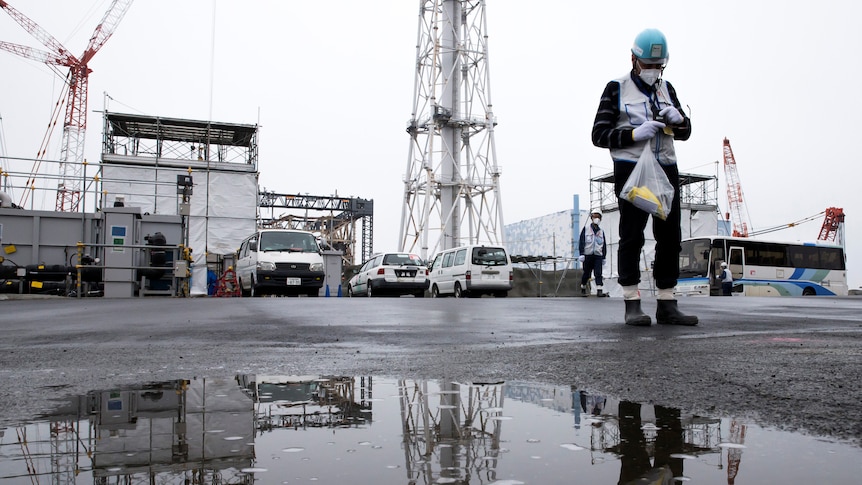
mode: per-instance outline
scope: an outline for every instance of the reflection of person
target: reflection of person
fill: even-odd
[[[583,274],[581,280],[581,291],[582,295],[586,295],[587,291],[587,283],[592,272],[594,274],[597,293],[597,297],[607,296],[603,291],[602,267],[606,257],[607,247],[603,230],[599,227],[602,217],[601,212],[597,209],[591,212],[591,223],[585,226],[582,230],[579,237],[579,251],[580,255],[579,260],[583,265]]]
[[[621,466],[619,484],[624,485],[644,483],[667,485],[680,483],[673,478],[683,476],[683,459],[671,455],[683,453],[683,432],[679,410],[655,405],[656,424],[657,431],[653,447],[654,463],[651,463],[641,419],[641,404],[622,400],[619,405],[619,425],[620,439],[619,450]]]
[[[721,281],[722,296],[731,296],[731,294],[733,283],[733,279],[731,271],[730,271],[726,262],[722,262],[721,265],[722,271],[719,277]]]
[[[579,429],[581,421],[581,414],[585,413],[591,416],[597,417],[601,416],[605,407],[607,399],[605,396],[592,394],[586,391],[573,390],[572,396],[573,402],[573,413],[575,417],[575,427]],[[601,426],[601,422],[593,422],[593,426]]]
[[[645,147],[651,148],[674,189],[673,203],[666,220],[652,218],[655,243],[654,275],[658,294],[656,320],[660,324],[695,325],[699,322],[696,316],[686,315],[679,311],[673,292],[679,276],[679,255],[681,248],[679,177],[673,140],[687,140],[691,133],[691,121],[683,112],[674,87],[660,77],[669,58],[666,37],[657,29],[647,29],[637,35],[631,50],[632,69],[630,73],[607,84],[601,98],[592,130],[592,141],[595,146],[609,149],[614,165],[615,190],[619,203],[619,283],[623,288],[625,304],[625,321],[626,325],[649,326],[652,319],[642,311],[638,286],[640,279],[640,256],[644,243],[644,231],[649,215],[618,196]]]

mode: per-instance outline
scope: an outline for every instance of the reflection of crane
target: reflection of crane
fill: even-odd
[[[731,443],[738,446],[728,447],[728,467],[727,471],[728,479],[727,481],[728,485],[733,485],[738,474],[745,437],[746,425],[739,423],[736,419],[732,419],[730,427],[730,433],[729,438]]]
[[[133,0],[114,0],[95,30],[84,53],[77,59],[57,40],[37,24],[11,6],[4,0],[0,0],[0,8],[5,9],[15,21],[51,51],[44,51],[16,44],[0,41],[0,49],[4,50],[51,65],[64,66],[69,68],[65,86],[66,108],[60,158],[59,180],[56,202],[56,211],[77,211],[81,195],[85,132],[86,131],[88,78],[90,70],[87,64],[112,34],[131,4]],[[28,186],[34,185],[34,177],[45,154],[50,133],[57,121],[62,103],[58,101],[49,127],[49,131],[44,138],[29,178],[27,182]],[[25,190],[19,205],[23,205],[31,191]]]
[[[724,163],[724,167],[726,179],[728,204],[733,227],[732,235],[736,237],[749,237],[750,224],[748,220],[748,214],[747,207],[744,200],[740,181],[735,161],[729,140],[726,137],[723,142]]]

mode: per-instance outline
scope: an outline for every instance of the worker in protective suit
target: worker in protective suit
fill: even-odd
[[[719,277],[721,282],[722,296],[731,296],[732,292],[733,281],[733,277],[731,271],[730,271],[726,262],[722,262],[720,266],[722,270]]]
[[[602,212],[597,209],[590,212],[591,221],[582,230],[579,237],[579,260],[582,264],[583,271],[580,288],[582,296],[586,296],[587,292],[587,284],[591,274],[594,275],[597,293],[598,297],[608,296],[603,289],[602,267],[606,259],[607,246],[604,233],[600,226],[602,218]]]
[[[619,223],[618,282],[622,286],[625,305],[625,324],[636,326],[651,326],[651,318],[642,311],[638,287],[641,273],[640,258],[645,239],[643,234],[650,215],[620,196],[622,189],[644,150],[650,148],[674,189],[673,202],[665,220],[653,216],[652,225],[655,242],[654,279],[658,289],[656,319],[658,324],[697,325],[698,317],[681,313],[673,292],[679,276],[679,255],[681,246],[679,175],[673,141],[687,140],[691,133],[691,121],[685,114],[673,86],[661,77],[669,58],[667,41],[661,30],[647,29],[637,35],[631,50],[632,70],[627,74],[607,84],[601,98],[592,129],[592,142],[597,147],[608,148],[614,165],[615,190],[619,204]]]

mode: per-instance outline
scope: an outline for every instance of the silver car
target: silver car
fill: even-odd
[[[416,297],[424,297],[425,293],[429,286],[428,270],[424,261],[417,255],[409,253],[392,252],[377,254],[363,264],[359,271],[349,280],[346,291],[348,296],[393,296],[412,295]]]

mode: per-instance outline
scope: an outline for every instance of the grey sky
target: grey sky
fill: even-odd
[[[589,201],[589,176],[611,171],[608,153],[590,144],[591,124],[604,84],[630,70],[629,49],[636,33],[647,27],[659,28],[668,36],[670,59],[665,75],[690,111],[694,128],[691,140],[677,144],[681,171],[720,175],[720,208],[727,210],[720,162],[723,137],[731,140],[752,225],[755,230],[794,222],[834,206],[847,212],[848,279],[852,288],[862,285],[862,264],[859,259],[862,225],[854,222],[862,210],[859,194],[859,156],[853,150],[862,103],[851,88],[859,77],[860,3],[847,0],[765,2],[617,1],[612,8],[605,2],[487,0],[492,102],[499,124],[495,132],[505,220],[509,223],[571,208],[573,193]],[[98,161],[101,119],[107,92],[110,111],[261,125],[261,186],[278,192],[352,196],[375,199],[375,250],[396,247],[409,139],[404,129],[411,112],[419,1],[411,0],[301,2],[293,0],[140,0],[134,3],[115,33],[91,63],[87,159]],[[31,157],[39,147],[62,81],[47,66],[0,51],[0,113],[7,156]],[[79,56],[110,1],[9,1]],[[5,13],[0,16],[0,40],[41,47]],[[768,236],[785,240],[816,240],[821,218]]]

